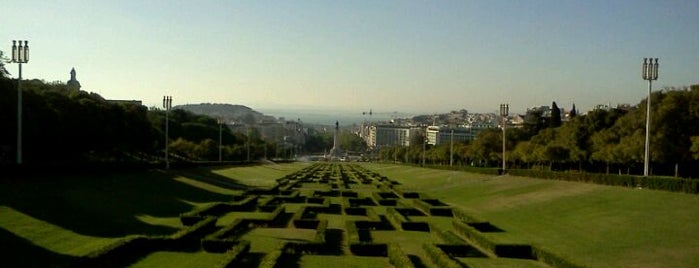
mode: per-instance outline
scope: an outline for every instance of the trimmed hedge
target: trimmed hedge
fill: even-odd
[[[408,256],[398,245],[394,243],[387,244],[387,253],[390,263],[394,265],[394,267],[399,268],[410,268],[415,267],[414,265]]]
[[[564,258],[538,246],[534,246],[532,249],[532,253],[536,259],[545,263],[553,267],[562,268],[581,268],[585,266],[576,264]]]
[[[258,268],[274,268],[277,264],[278,260],[279,260],[283,253],[281,249],[279,250],[275,250],[271,252],[270,252],[264,256],[259,265]]]
[[[218,267],[223,267],[227,268],[232,267],[236,267],[237,261],[242,256],[249,252],[250,248],[250,241],[245,240],[241,240],[238,244],[226,252]]]
[[[682,192],[694,194],[699,194],[699,180],[695,179],[690,179],[669,177],[651,176],[647,177],[630,175],[604,174],[596,173],[562,172],[526,169],[512,169],[508,171],[509,175],[546,179],[591,183],[614,186],[635,187],[640,187],[657,190],[662,190],[676,192]]]
[[[393,225],[398,226],[402,229],[408,231],[418,231],[429,232],[430,230],[429,224],[425,222],[414,222],[412,221],[397,209],[390,207],[386,209],[386,217]],[[412,209],[403,208],[403,210],[408,211]]]
[[[480,232],[476,229],[466,223],[456,219],[452,221],[454,229],[457,233],[462,235],[475,244],[491,252],[495,253],[496,247],[496,243],[492,241],[487,238]]]
[[[94,251],[82,258],[79,262],[74,265],[77,267],[121,267],[126,266],[143,257],[149,254],[155,250],[155,248],[148,237],[142,236],[130,236],[116,242]]]
[[[255,210],[257,203],[258,196],[248,196],[248,197],[240,201],[232,203],[216,203],[212,204],[184,213],[180,214],[180,219],[183,225],[188,226],[195,224],[204,218],[204,216],[219,216],[232,211],[251,211]]]
[[[228,250],[237,243],[237,238],[248,229],[248,222],[242,219],[236,219],[233,223],[207,236],[201,241],[202,247],[205,251],[210,252],[215,252],[219,253],[224,252]]]
[[[327,226],[328,226],[328,222],[327,218],[322,220],[321,219],[316,229],[316,234],[314,240],[317,243],[325,244],[326,240],[325,241]]]
[[[161,250],[181,250],[190,248],[198,243],[198,239],[206,233],[211,232],[215,229],[216,217],[207,217],[196,224],[181,230],[170,236],[156,236],[152,237],[142,236],[130,236],[101,248],[90,253],[75,265],[81,267],[123,267],[153,252]]]
[[[462,267],[459,262],[456,261],[451,258],[443,251],[439,248],[433,244],[429,243],[424,243],[423,248],[426,252],[429,258],[436,264],[441,268],[460,268]]]

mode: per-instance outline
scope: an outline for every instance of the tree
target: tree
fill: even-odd
[[[8,60],[10,59],[5,58],[3,53],[4,52],[0,50],[0,80],[9,78],[10,73],[8,71],[5,66],[5,63],[10,61]]]
[[[569,113],[569,118],[571,118],[571,119],[576,117],[577,115],[577,113],[574,102],[572,105],[571,111]]]
[[[562,122],[561,121],[561,114],[560,110],[557,105],[555,101],[552,103],[551,114],[551,118],[549,122],[549,127],[556,128],[560,126],[561,126]]]

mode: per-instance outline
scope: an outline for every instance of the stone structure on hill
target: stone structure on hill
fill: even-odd
[[[73,67],[70,73],[71,77],[69,81],[67,82],[67,86],[72,89],[80,90],[81,86],[79,82],[76,78],[76,72],[74,68]]]

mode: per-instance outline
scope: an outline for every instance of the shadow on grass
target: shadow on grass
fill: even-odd
[[[325,248],[327,254],[334,255],[343,255],[343,229],[326,229],[325,236],[326,245]]]
[[[258,187],[251,187],[239,182],[234,179],[214,173],[213,171],[221,168],[207,167],[201,167],[203,168],[190,169],[186,169],[175,171],[175,173],[186,177],[195,180],[227,189],[234,190],[243,190],[254,189]]]
[[[104,237],[119,237],[131,234],[160,235],[173,233],[177,228],[167,226],[150,224],[137,219],[138,215],[146,215],[158,218],[178,217],[180,213],[191,210],[193,206],[187,202],[201,203],[208,202],[226,202],[231,200],[231,196],[212,192],[173,180],[171,175],[156,171],[141,172],[99,176],[93,175],[81,175],[70,177],[49,177],[27,180],[20,179],[8,180],[0,180],[0,203],[35,218],[84,235]]]
[[[35,245],[31,242],[4,229],[0,228],[0,256],[2,256],[2,265],[5,267],[66,267],[78,259],[77,257],[56,253]]]
[[[414,266],[414,267],[419,268],[425,268],[427,267],[423,262],[421,258],[415,255],[410,254],[408,256],[410,260]]]
[[[255,252],[251,252],[249,253],[244,255],[244,257],[233,265],[233,267],[250,268],[257,268],[266,254],[264,253]]]
[[[295,254],[283,253],[280,257],[277,262],[277,266],[281,267],[290,268],[300,268],[300,260],[302,256],[301,254]]]

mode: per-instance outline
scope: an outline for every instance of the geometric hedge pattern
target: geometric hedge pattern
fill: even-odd
[[[400,183],[355,164],[335,163],[318,163],[278,179],[274,187],[262,189],[251,189],[227,202],[213,204],[182,214],[180,219],[186,228],[170,236],[133,236],[84,258],[77,266],[92,267],[127,266],[147,256],[161,252],[204,252],[217,255],[219,267],[473,267],[579,267],[569,261],[558,256],[545,249],[526,244],[501,243],[499,238],[505,231],[487,222],[473,217],[438,200],[415,191],[402,191]]]

